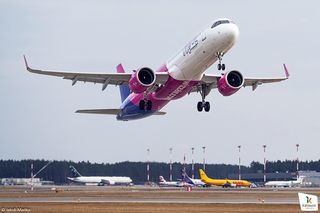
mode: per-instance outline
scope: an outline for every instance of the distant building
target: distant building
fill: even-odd
[[[290,172],[285,173],[281,172],[282,173],[266,173],[266,177],[267,181],[285,181],[292,180],[296,179],[296,173],[288,173]],[[263,183],[264,181],[264,174],[262,173],[244,173],[240,175],[243,180],[247,180],[251,182],[258,183]],[[228,179],[238,179],[238,174],[230,174],[229,176],[228,174]]]
[[[299,171],[299,176],[304,176],[306,177],[304,181],[304,185],[307,186],[318,186],[319,188],[320,184],[320,172],[312,171]]]
[[[312,171],[299,171],[299,176],[305,176],[303,183],[304,186],[320,186],[320,172]],[[285,173],[281,172],[281,173],[266,173],[267,181],[283,181],[296,180],[296,174],[295,172],[291,173],[289,172]],[[240,175],[243,180],[247,180],[256,183],[263,185],[263,173],[245,173]],[[230,179],[238,179],[238,174],[232,174],[228,175],[229,180]]]
[[[31,185],[31,181],[32,182],[34,186],[41,185],[42,185],[41,180],[40,182],[40,178],[32,178],[34,179],[28,178],[4,178],[0,179],[0,184],[3,185]]]

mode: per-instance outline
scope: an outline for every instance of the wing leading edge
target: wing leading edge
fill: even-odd
[[[64,79],[67,79],[72,81],[72,85],[75,85],[78,81],[85,82],[89,82],[102,84],[102,90],[105,90],[108,85],[128,85],[128,83],[131,77],[132,73],[89,73],[73,72],[57,71],[43,70],[30,68],[27,61],[25,56],[24,55],[24,60],[26,68],[29,72],[39,74],[52,76],[61,77]],[[163,84],[167,81],[168,77],[168,73],[164,72],[159,73],[157,72],[155,73],[156,77],[156,81],[155,84]]]
[[[252,86],[252,90],[254,90],[260,85],[267,83],[273,83],[283,81],[288,79],[289,77],[289,73],[287,68],[285,64],[283,64],[284,68],[284,72],[285,76],[283,77],[264,78],[256,78],[248,77],[244,78],[244,87],[248,86]],[[209,86],[210,86],[211,89],[213,89],[217,88],[217,83],[221,77],[221,75],[208,74],[204,74],[200,82],[200,84],[205,84]]]

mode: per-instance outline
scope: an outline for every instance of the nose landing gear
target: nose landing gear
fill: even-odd
[[[218,70],[225,70],[226,67],[225,64],[222,64],[222,58],[224,55],[224,53],[222,52],[217,52],[216,55],[218,58],[219,62],[217,66]]]

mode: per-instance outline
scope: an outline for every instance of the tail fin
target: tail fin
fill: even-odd
[[[306,177],[304,176],[299,176],[297,180],[301,185],[304,181]]]
[[[163,176],[159,176],[159,178],[160,182],[165,183],[166,181]]]
[[[190,184],[194,184],[190,177],[189,177],[184,169],[181,170],[182,181],[183,181]]]
[[[70,165],[70,167],[69,167],[71,171],[73,177],[80,177],[81,175],[75,168],[74,166]]]
[[[209,179],[205,172],[201,169],[199,170],[200,174],[200,178],[201,180],[205,180]]]
[[[125,85],[121,85],[119,86],[120,88],[121,101],[123,102],[130,94],[131,93],[129,87]],[[118,74],[119,73],[125,73],[124,69],[123,68],[122,64],[118,64],[116,68]]]

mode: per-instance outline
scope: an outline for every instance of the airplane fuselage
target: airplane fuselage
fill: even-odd
[[[131,178],[127,177],[108,176],[81,176],[79,177],[71,178],[67,178],[70,180],[77,183],[86,184],[93,184],[97,185],[102,184],[108,185],[123,184],[128,184],[132,183],[132,182]]]
[[[190,92],[194,86],[198,85],[205,71],[214,63],[218,60],[217,52],[225,54],[235,43],[239,34],[239,28],[230,19],[229,22],[213,27],[208,27],[193,39],[180,51],[159,68],[157,72],[169,72],[169,77],[166,83],[162,85],[154,92],[150,93],[145,97],[145,93],[131,93],[121,105],[121,111],[116,118],[119,120],[132,120],[147,117],[160,110],[169,102],[181,98]],[[139,102],[145,98],[152,102],[152,110],[141,110],[139,107]]]

